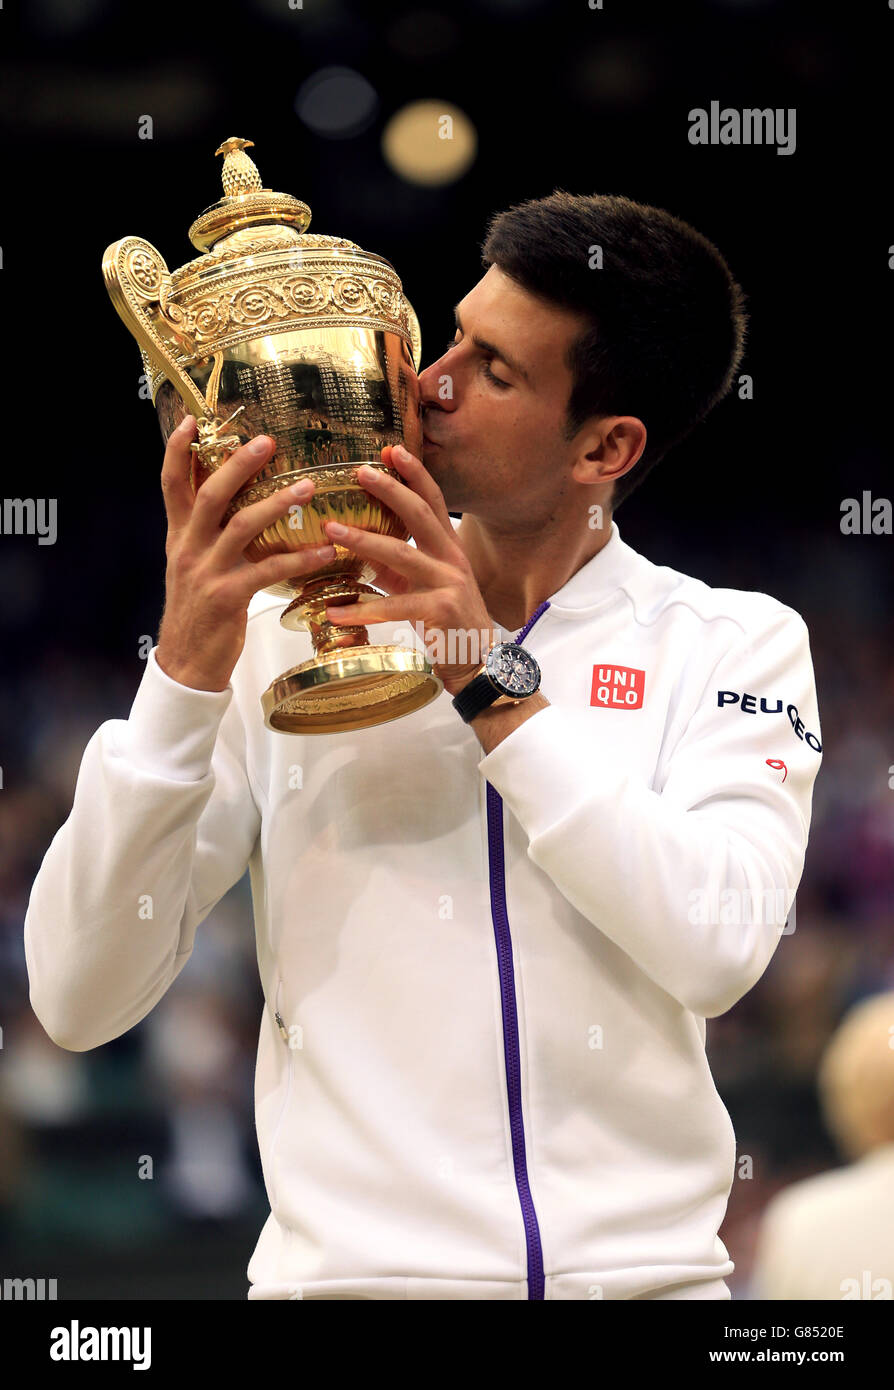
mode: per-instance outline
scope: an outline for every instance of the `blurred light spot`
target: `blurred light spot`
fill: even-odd
[[[58,36],[66,37],[89,25],[98,18],[104,17],[109,8],[108,0],[29,0],[28,6],[22,6],[22,15],[29,30],[38,32],[48,37]]]
[[[794,72],[798,78],[806,82],[821,82],[826,79],[833,80],[839,69],[831,43],[828,47],[799,36],[792,36],[782,47],[782,59],[788,70]]]
[[[422,59],[445,53],[455,48],[459,40],[459,33],[455,22],[448,16],[433,10],[418,10],[405,14],[395,21],[388,32],[388,39],[393,48],[410,59]]]
[[[33,1021],[23,1016],[21,1029],[14,1046],[9,1048],[9,1060],[4,1067],[4,1100],[20,1119],[39,1126],[75,1124],[89,1109],[89,1088],[87,1070],[80,1055],[71,1053],[57,1047],[38,1029]]]
[[[246,1173],[239,1128],[235,1117],[227,1107],[210,1097],[178,1104],[172,1115],[171,1132],[172,1144],[164,1172],[164,1181],[178,1202],[194,1216],[221,1219],[232,1217],[245,1206],[252,1196],[251,1184]]]
[[[589,104],[620,108],[632,107],[643,101],[653,86],[653,74],[649,60],[643,51],[633,44],[621,41],[609,41],[585,53],[573,69],[572,82],[576,95]]]
[[[388,122],[382,137],[383,154],[390,167],[402,177],[412,182],[431,186],[449,183],[461,177],[473,163],[477,153],[477,131],[464,112],[449,102],[434,100],[412,102],[400,110]]]
[[[353,69],[342,67],[328,67],[318,71],[301,86],[295,100],[295,111],[299,117],[315,134],[334,139],[346,138],[359,134],[370,125],[378,108],[378,96],[368,80]]]

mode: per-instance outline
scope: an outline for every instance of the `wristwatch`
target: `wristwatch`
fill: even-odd
[[[540,688],[541,670],[532,654],[515,642],[498,642],[487,651],[482,670],[452,700],[454,707],[467,724],[492,704],[516,703],[531,696]]]

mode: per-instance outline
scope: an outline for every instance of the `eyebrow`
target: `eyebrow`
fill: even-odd
[[[517,361],[501,349],[473,334],[472,341],[477,348],[484,352],[488,353],[502,361],[509,369],[531,385],[530,377]],[[456,327],[462,332],[463,331],[458,310],[458,304],[453,310]]]

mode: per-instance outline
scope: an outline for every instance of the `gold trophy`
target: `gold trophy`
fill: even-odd
[[[308,476],[316,485],[311,500],[267,527],[244,551],[249,560],[330,542],[323,522],[333,520],[407,541],[406,523],[360,485],[355,471],[362,463],[400,478],[380,461],[383,446],[402,443],[417,457],[422,453],[417,371],[422,351],[418,321],[391,263],[345,239],[309,234],[310,207],[289,195],[265,189],[254,161],[244,152],[253,142],[233,137],[220,145],[224,196],[192,222],[188,239],[203,254],[172,272],[149,241],[128,235],[108,247],[103,258],[103,277],[114,307],[138,343],[165,442],[187,412],[198,420],[190,479],[193,493],[235,448],[261,432],[275,437],[277,450],[252,482],[236,493],[223,522],[238,510]],[[412,713],[437,696],[443,687],[422,652],[391,645],[371,645],[366,627],[336,627],[326,618],[325,607],[375,599],[374,568],[338,544],[333,562],[266,590],[291,599],[279,618],[285,628],[310,630],[315,656],[277,676],[260,698],[266,727],[283,733],[314,734],[367,728]]]

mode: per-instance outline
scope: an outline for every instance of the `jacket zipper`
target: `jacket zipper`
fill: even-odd
[[[280,1012],[280,1008],[283,986],[283,980],[279,978],[276,985],[273,1013],[276,1024],[284,1040],[288,1043],[288,1030]]]
[[[271,1197],[271,1210],[276,1205],[277,1193],[275,1183],[275,1163],[277,1146],[281,1128],[285,1117],[291,1092],[293,1063],[292,1050],[289,1050],[285,1091],[271,1141],[270,1183],[272,1188]],[[275,994],[273,1014],[278,1029],[287,1048],[289,1043],[289,1033],[280,1011],[283,982],[279,977]]]
[[[500,979],[504,1052],[514,1171],[526,1236],[528,1300],[544,1300],[543,1256],[538,1221],[530,1190],[527,1167],[521,1094],[519,1038],[511,939],[505,891],[505,863],[502,798],[488,782],[486,796],[488,834],[490,895]],[[549,601],[544,601],[514,640],[519,645],[536,622],[549,607]]]

